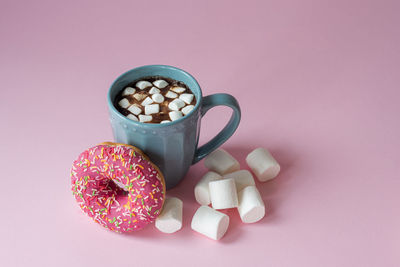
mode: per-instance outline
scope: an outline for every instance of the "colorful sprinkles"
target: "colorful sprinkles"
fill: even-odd
[[[90,148],[79,155],[78,159],[74,161],[71,171],[71,186],[73,194],[82,210],[96,222],[108,229],[120,233],[128,232],[141,229],[148,224],[154,221],[158,215],[164,202],[165,196],[165,185],[163,177],[160,171],[141,153],[135,148],[127,145],[110,143],[104,143]]]

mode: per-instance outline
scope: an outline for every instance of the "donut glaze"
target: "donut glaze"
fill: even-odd
[[[160,213],[165,199],[165,183],[164,178],[160,170],[137,148],[129,145],[113,143],[103,143],[86,150],[79,155],[72,165],[71,174],[72,191],[81,209],[96,222],[105,227],[113,231],[120,233],[133,231],[141,229],[148,224],[153,222]]]

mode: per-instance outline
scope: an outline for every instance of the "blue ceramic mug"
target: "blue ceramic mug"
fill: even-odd
[[[228,94],[215,94],[203,97],[201,89],[196,80],[188,73],[180,69],[171,66],[161,65],[147,65],[130,70],[118,77],[111,86],[108,93],[108,104],[109,112],[114,138],[116,142],[129,144],[140,148],[160,169],[165,177],[167,189],[170,189],[177,185],[185,176],[190,166],[203,158],[223,144],[235,131],[239,125],[241,114],[240,108],[236,99],[232,96]],[[120,91],[133,81],[148,76],[162,76],[183,82],[190,88],[196,98],[197,102],[193,110],[185,116],[177,120],[168,123],[158,124],[153,124],[137,122],[129,119],[122,115],[114,106],[115,98]],[[201,119],[210,108],[221,105],[225,105],[233,109],[232,115],[226,126],[212,139],[207,143],[200,147],[198,147]]]

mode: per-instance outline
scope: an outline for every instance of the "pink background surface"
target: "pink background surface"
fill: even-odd
[[[400,214],[399,210],[400,168],[399,82],[400,56],[399,1],[244,1],[239,3],[228,1],[163,1],[148,3],[144,1],[93,1],[2,1],[0,5],[0,49],[1,175],[0,266],[319,266],[400,266]],[[257,185],[267,206],[267,216],[259,223],[243,225],[235,209],[228,211],[231,221],[230,229],[219,243],[191,231],[190,220],[198,206],[194,199],[193,186],[206,171],[202,162],[192,167],[184,181],[168,194],[184,200],[184,229],[173,235],[162,234],[151,225],[142,231],[129,235],[118,235],[101,228],[81,212],[71,194],[69,172],[72,161],[87,147],[112,139],[106,108],[106,93],[110,84],[121,72],[145,64],[169,64],[185,69],[199,80],[205,95],[220,92],[230,93],[239,99],[243,112],[242,121],[236,133],[223,147],[236,156],[245,169],[244,158],[252,149],[261,146],[268,148],[282,165],[282,173],[273,181]],[[201,143],[207,141],[221,129],[231,113],[226,108],[217,108],[207,114],[202,124]]]

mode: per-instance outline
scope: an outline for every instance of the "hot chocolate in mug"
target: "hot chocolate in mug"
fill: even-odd
[[[240,108],[236,99],[231,95],[222,93],[210,95],[203,97],[201,89],[195,78],[183,70],[171,66],[161,65],[148,65],[129,70],[117,78],[110,87],[108,94],[108,105],[111,124],[115,141],[119,143],[129,144],[139,148],[159,167],[163,174],[166,182],[167,189],[170,189],[177,185],[185,176],[190,166],[203,158],[223,144],[235,131],[239,124],[241,116]],[[196,105],[190,113],[177,120],[167,123],[155,124],[157,123],[146,123],[130,120],[119,112],[114,105],[115,99],[119,93],[130,83],[135,80],[151,76],[158,76],[167,77],[182,82],[187,85],[195,96],[196,100]],[[233,111],[230,119],[224,128],[213,138],[209,142],[198,148],[201,120],[208,110],[219,105],[231,107]]]

